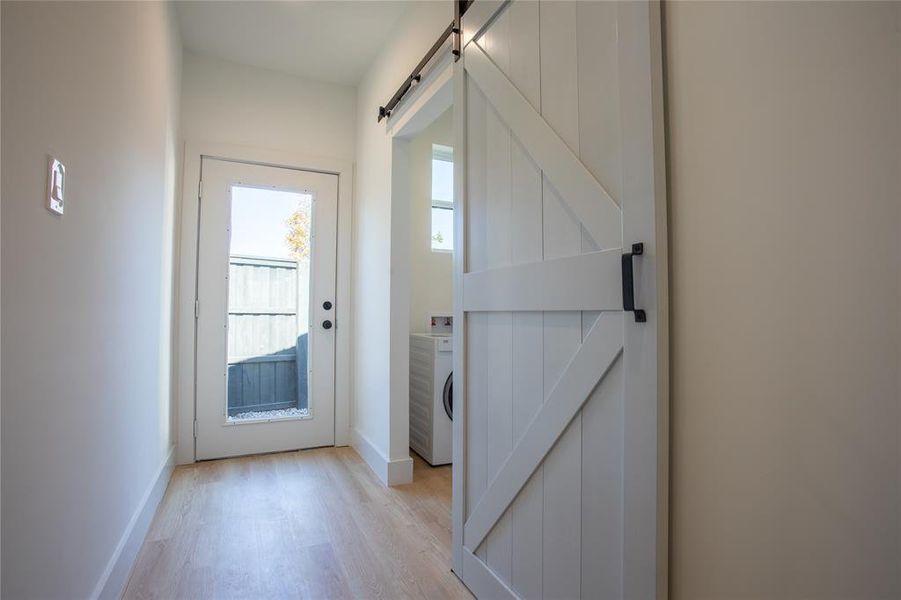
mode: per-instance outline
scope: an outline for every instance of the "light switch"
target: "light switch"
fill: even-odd
[[[62,216],[64,212],[65,167],[57,158],[50,157],[49,161],[47,203],[47,209]]]

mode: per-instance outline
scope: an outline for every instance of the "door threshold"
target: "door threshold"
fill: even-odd
[[[243,458],[247,458],[261,456],[292,453],[307,451],[317,450],[325,448],[334,448],[339,447],[334,444],[330,444],[328,445],[290,449],[265,452],[251,453],[225,456],[221,457],[204,459],[196,459],[194,463],[210,462]]]

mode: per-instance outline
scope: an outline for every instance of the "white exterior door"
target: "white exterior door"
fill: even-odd
[[[201,195],[198,238],[196,396],[196,456],[198,460],[330,445],[334,444],[335,308],[338,177],[334,175],[203,157],[201,168]]]
[[[454,571],[482,598],[653,598],[665,594],[667,421],[665,211],[662,132],[659,5],[640,2],[484,2],[477,0],[463,18],[463,55],[455,68],[455,114],[458,199],[455,330]],[[628,257],[637,242],[643,245],[640,256]],[[626,311],[633,299],[644,314]]]

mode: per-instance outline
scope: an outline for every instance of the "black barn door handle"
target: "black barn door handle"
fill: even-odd
[[[639,256],[643,254],[643,243],[634,243],[630,253],[624,253],[621,258],[622,272],[622,282],[623,310],[629,312],[633,312],[634,316],[635,322],[646,322],[646,314],[644,310],[635,308],[634,280],[633,263],[632,256]]]

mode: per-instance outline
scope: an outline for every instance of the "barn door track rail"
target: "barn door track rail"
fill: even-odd
[[[452,51],[457,61],[460,57],[461,51],[462,16],[474,0],[454,0],[455,15],[454,19],[442,33],[409,75],[386,104],[378,107],[378,122],[385,118],[390,116],[395,108],[410,90],[416,86],[422,80],[422,72],[451,36],[453,36]]]

